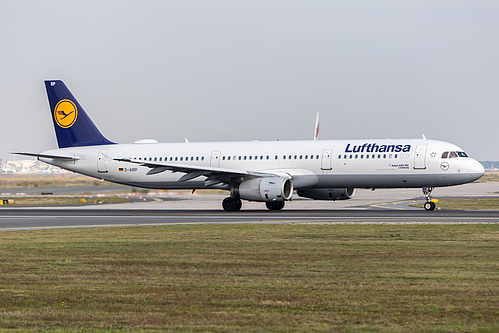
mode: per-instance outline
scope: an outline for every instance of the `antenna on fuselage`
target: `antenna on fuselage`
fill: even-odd
[[[317,113],[316,115],[316,119],[314,135],[314,140],[318,140],[319,134],[319,115],[321,114]]]
[[[422,135],[423,140],[427,140],[426,136],[423,134]]]

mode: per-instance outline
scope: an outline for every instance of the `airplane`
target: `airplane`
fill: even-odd
[[[294,192],[300,197],[318,200],[345,200],[354,198],[357,188],[422,188],[425,199],[424,210],[431,211],[437,207],[431,193],[434,188],[464,184],[479,179],[484,173],[484,167],[455,144],[435,140],[417,139],[318,140],[318,116],[313,140],[295,141],[203,142],[159,143],[155,140],[145,139],[129,144],[118,144],[107,139],[99,130],[63,82],[59,80],[47,80],[45,84],[57,140],[59,148],[38,153],[18,152],[13,154],[32,156],[44,162],[67,170],[116,183],[139,187],[157,189],[218,189],[230,191],[230,195],[223,200],[222,207],[227,212],[239,211],[242,206],[242,200],[264,202],[269,210],[281,210],[292,197]]]

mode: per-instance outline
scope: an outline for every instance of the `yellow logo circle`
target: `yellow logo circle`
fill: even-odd
[[[77,108],[74,102],[65,98],[64,100],[59,101],[55,107],[54,112],[54,117],[58,125],[63,128],[68,128],[72,126],[75,122],[77,118]]]

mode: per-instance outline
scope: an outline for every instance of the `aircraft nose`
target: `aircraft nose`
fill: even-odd
[[[483,176],[485,170],[483,166],[479,161],[472,159],[471,158],[471,162],[468,167],[468,173],[472,174],[476,180]]]

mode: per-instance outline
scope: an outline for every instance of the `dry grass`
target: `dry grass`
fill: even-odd
[[[112,183],[107,182],[103,182],[97,179],[77,174],[66,173],[64,174],[57,174],[53,175],[49,174],[0,174],[0,189],[34,188],[58,187],[81,186],[108,186]]]
[[[476,182],[481,182],[479,183],[488,182],[498,182],[499,180],[499,172],[486,172],[481,178],[475,181]]]
[[[0,200],[7,199],[13,200],[13,203],[6,205],[2,207],[23,206],[58,206],[100,204],[121,203],[126,202],[130,202],[130,199],[120,196],[108,196],[104,197],[88,196],[51,196],[40,195],[36,196],[29,196],[5,197],[0,197]]]
[[[430,332],[468,332],[483,329],[491,332],[499,327],[499,225],[357,226],[315,225],[208,225],[204,226],[184,226],[55,230],[29,232],[6,232],[0,234],[0,328],[28,331],[160,331],[255,331]]]

